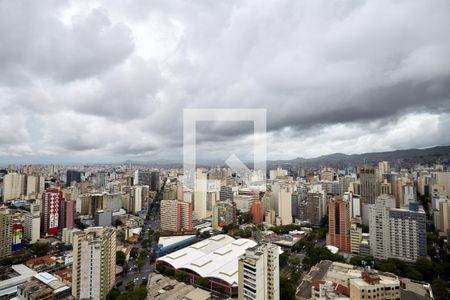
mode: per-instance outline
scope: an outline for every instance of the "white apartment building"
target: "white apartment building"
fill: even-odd
[[[376,198],[375,204],[370,205],[368,210],[369,214],[369,225],[370,241],[371,255],[376,258],[383,259],[387,259],[390,254],[390,242],[389,219],[389,209],[395,206],[395,200],[392,196],[388,195],[381,195]]]
[[[280,299],[279,280],[279,259],[278,246],[271,244],[262,244],[246,250],[245,254],[241,255],[238,261],[239,282],[238,293],[238,299],[247,300],[276,300]]]
[[[30,205],[30,212],[26,212],[24,218],[24,239],[25,239],[31,243],[35,243],[39,240],[40,236],[41,217],[40,214],[40,207],[39,203],[35,203]]]

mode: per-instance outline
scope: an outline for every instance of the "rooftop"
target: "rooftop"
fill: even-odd
[[[164,256],[157,260],[162,261],[172,266],[176,269],[188,269],[198,274],[203,277],[207,277],[218,278],[228,283],[230,286],[237,285],[238,279],[238,259],[240,255],[244,254],[246,249],[256,246],[257,243],[248,239],[235,239],[227,235],[220,234]]]

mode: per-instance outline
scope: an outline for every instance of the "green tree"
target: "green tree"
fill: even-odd
[[[126,258],[125,253],[121,251],[117,251],[116,254],[116,264],[122,266],[123,266],[126,260]]]
[[[120,291],[116,288],[113,288],[108,294],[107,293],[106,300],[115,300],[119,297],[120,293]]]
[[[186,273],[182,271],[179,271],[175,272],[175,278],[179,281],[187,281],[188,277]]]
[[[202,277],[198,277],[195,281],[196,284],[205,288],[209,288],[209,281],[206,279]]]
[[[419,273],[420,271],[421,275],[422,273],[424,278],[434,278],[436,274],[436,269],[433,262],[425,258],[420,258],[416,260],[415,267]]]
[[[133,290],[135,286],[135,282],[132,280],[128,282],[126,288],[128,290]]]
[[[296,291],[295,287],[291,281],[284,277],[280,277],[280,299],[289,300],[294,300],[295,298],[295,291]]]
[[[410,270],[410,271],[406,273],[406,277],[411,279],[418,280],[423,280],[423,274],[418,271],[414,269]]]
[[[135,299],[139,300],[143,300],[146,299],[147,294],[147,290],[145,286],[140,286],[142,287],[136,288],[133,292]]]
[[[288,252],[284,252],[280,255],[279,256],[279,264],[280,266],[284,266],[288,260],[290,255]]]
[[[36,243],[32,245],[32,249],[33,251],[38,257],[47,255],[50,250],[50,244],[48,243],[43,242],[41,243]]]
[[[443,300],[449,298],[446,296],[449,296],[447,290],[448,286],[447,282],[441,279],[436,278],[436,279],[433,280],[431,284],[433,288],[436,299]]]
[[[137,262],[137,266],[140,270],[145,264],[145,259],[141,258],[139,258]]]
[[[296,258],[289,259],[289,263],[295,266],[298,266],[301,262],[299,258],[295,257]]]
[[[130,256],[134,258],[137,258],[139,251],[140,250],[136,247],[133,247],[130,252]]]

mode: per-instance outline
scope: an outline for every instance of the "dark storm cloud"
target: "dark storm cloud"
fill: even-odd
[[[350,153],[412,147],[423,147],[450,142],[446,136],[450,105],[450,3],[446,1],[252,1],[216,2],[150,1],[76,1],[0,1],[0,108],[5,115],[0,144],[0,157],[12,154],[33,157],[67,154],[82,159],[97,157],[121,159],[129,156],[180,158],[182,140],[182,116],[184,108],[266,108],[269,134],[269,153],[271,157],[312,156],[335,152]],[[217,156],[222,149],[224,153],[245,148],[244,143],[251,142],[252,125],[212,123],[198,127],[198,143]],[[7,128],[17,128],[16,136]],[[40,131],[29,131],[36,125]]]

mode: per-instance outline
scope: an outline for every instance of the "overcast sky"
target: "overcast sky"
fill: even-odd
[[[183,108],[267,108],[268,159],[286,159],[298,157],[312,157],[336,152],[357,153],[450,144],[450,1],[400,1],[294,1],[267,0],[205,1],[126,1],[122,0],[96,1],[28,1],[0,0],[0,161],[6,162],[80,162],[169,159],[181,161]],[[247,123],[229,124],[210,124],[199,125],[200,156],[205,159],[236,153],[244,157],[250,153],[252,126]]]

